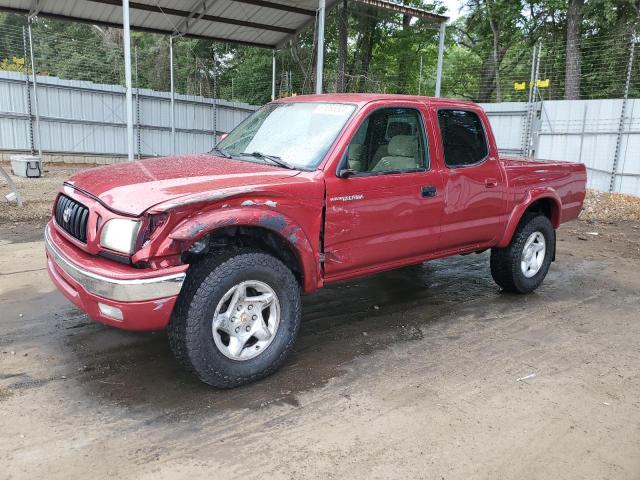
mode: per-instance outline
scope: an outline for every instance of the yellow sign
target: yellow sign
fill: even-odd
[[[550,80],[548,79],[544,79],[546,80],[537,80],[536,84],[538,88],[549,88],[550,84]],[[527,86],[527,82],[514,82],[514,88],[516,91],[520,91],[525,90]],[[533,86],[532,82],[531,84],[530,82],[529,87]]]

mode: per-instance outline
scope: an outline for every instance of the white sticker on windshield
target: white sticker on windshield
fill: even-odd
[[[333,115],[343,115],[348,114],[352,111],[353,107],[351,105],[339,104],[319,104],[314,108],[314,113],[319,113]]]

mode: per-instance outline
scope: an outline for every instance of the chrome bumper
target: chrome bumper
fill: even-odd
[[[90,293],[111,300],[127,302],[145,301],[174,296],[179,294],[186,275],[182,273],[139,280],[120,280],[106,277],[89,272],[72,262],[55,246],[50,237],[48,229],[45,229],[45,242],[47,251],[50,258],[59,268],[85,288]]]

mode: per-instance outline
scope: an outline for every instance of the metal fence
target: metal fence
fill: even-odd
[[[596,190],[617,192],[640,195],[640,99],[606,99],[602,100],[556,100],[529,104],[525,102],[511,102],[483,104],[491,122],[499,149],[504,154],[530,155],[534,158],[581,162],[588,168],[588,186]],[[533,121],[528,120],[531,111]]]
[[[126,155],[125,89],[118,85],[97,84],[85,81],[63,80],[53,77],[37,76],[35,89],[32,77],[16,72],[0,72],[0,150],[43,152],[56,155],[85,154],[118,157]],[[171,102],[169,93],[136,88],[134,96],[136,155],[144,157],[177,153],[207,151],[214,145],[214,135],[228,132],[258,107],[247,104],[188,95],[175,95],[175,138],[171,128]]]

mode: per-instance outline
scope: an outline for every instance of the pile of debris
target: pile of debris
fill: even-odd
[[[616,193],[608,193],[589,190],[587,194],[582,212],[579,219],[586,220],[596,220],[606,222],[631,221],[640,221],[640,197],[632,195]]]

